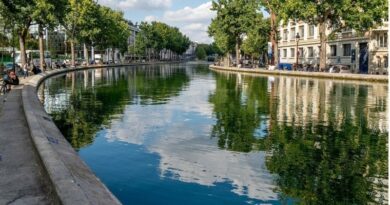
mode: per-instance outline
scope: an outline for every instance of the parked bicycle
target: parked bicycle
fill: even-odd
[[[6,95],[4,94],[8,93],[8,91],[6,83],[3,81],[1,84],[0,90],[0,94],[2,95]]]

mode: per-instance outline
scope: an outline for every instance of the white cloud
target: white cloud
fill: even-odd
[[[185,7],[181,9],[173,11],[166,11],[160,19],[155,16],[149,16],[145,17],[144,21],[161,21],[166,23],[170,25],[176,26],[185,34],[190,37],[191,40],[201,43],[211,43],[212,39],[207,35],[207,30],[212,18],[215,17],[216,13],[210,10],[212,4],[211,2],[207,2],[195,8],[189,7]]]
[[[211,18],[215,17],[215,12],[212,12],[210,9],[212,5],[212,3],[211,2],[207,2],[195,8],[187,7],[184,8],[176,11],[169,11],[165,12],[164,17],[167,21],[174,22],[210,22]]]
[[[156,10],[165,9],[169,8],[172,4],[172,0],[100,0],[99,3],[103,5],[118,9],[124,11],[131,9]]]

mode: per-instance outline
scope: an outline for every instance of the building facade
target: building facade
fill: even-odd
[[[333,35],[328,38],[326,50],[327,56],[326,65],[343,65],[347,66],[355,73],[387,73],[388,67],[388,55],[387,51],[388,41],[388,21],[385,21],[383,25],[364,33],[361,33],[351,29],[345,29]],[[310,25],[306,23],[290,21],[287,25],[280,24],[279,29],[280,38],[279,43],[279,61],[280,65],[290,65],[295,64],[298,59],[298,64],[308,64],[315,65],[320,63],[320,42],[319,27],[316,25]],[[332,33],[332,29],[327,29],[326,33],[328,36]]]

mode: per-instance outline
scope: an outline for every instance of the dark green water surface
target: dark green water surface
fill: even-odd
[[[210,71],[207,65],[187,63],[180,64],[99,69],[71,73],[46,80],[37,92],[45,108],[66,138],[92,170],[123,204],[150,205],[159,204],[170,205],[289,204],[387,204],[388,177],[387,144],[387,84],[355,83],[301,78],[256,76]]]

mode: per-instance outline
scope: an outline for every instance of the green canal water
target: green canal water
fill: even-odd
[[[210,71],[207,65],[186,63],[180,64],[99,69],[69,73],[46,80],[37,91],[45,108],[66,138],[92,170],[123,204],[215,205],[264,204],[387,204],[388,177],[387,144],[387,84],[355,83],[300,78],[256,76]]]

